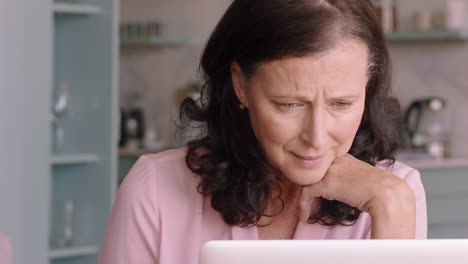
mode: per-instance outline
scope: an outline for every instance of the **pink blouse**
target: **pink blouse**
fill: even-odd
[[[258,239],[257,227],[241,228],[237,226],[230,226],[225,223],[219,213],[211,208],[209,199],[198,193],[196,188],[200,179],[187,168],[185,161],[186,147],[140,157],[127,176],[119,189],[109,221],[99,258],[99,264],[126,264],[130,263],[147,264],[194,264],[198,262],[199,250],[204,243],[211,240],[254,240]],[[371,220],[369,214],[363,213],[353,226],[337,226],[329,228],[316,224],[308,224],[305,218],[298,223],[293,239],[370,239],[370,232]],[[427,220],[425,192],[418,171],[405,165],[401,162],[397,162],[387,169],[395,175],[406,181],[413,190],[416,198],[417,217],[416,238],[421,239],[427,238]]]

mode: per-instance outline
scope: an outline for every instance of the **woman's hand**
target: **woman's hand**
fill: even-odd
[[[415,220],[415,199],[412,190],[404,181],[387,171],[379,169],[359,160],[348,154],[338,158],[331,164],[324,177],[321,181],[315,184],[302,187],[300,207],[305,208],[310,205],[310,201],[318,196],[328,200],[337,200],[350,205],[370,214],[372,221],[372,238],[414,238]]]

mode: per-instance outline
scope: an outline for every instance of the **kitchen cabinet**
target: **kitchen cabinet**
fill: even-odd
[[[118,38],[118,0],[83,0],[81,1],[56,1],[51,4],[50,12],[53,16],[53,34],[52,39],[53,49],[52,88],[51,99],[53,105],[59,103],[62,86],[67,85],[68,107],[62,120],[63,140],[57,136],[57,126],[52,124],[50,128],[51,146],[57,145],[58,141],[62,142],[59,147],[50,147],[50,187],[50,212],[49,221],[51,225],[49,234],[50,242],[48,255],[50,263],[97,263],[97,257],[117,185],[117,172],[118,102],[117,76],[119,43]],[[72,238],[65,242],[57,243],[56,235],[62,233],[64,212],[63,206],[71,202],[72,207],[71,224]]]
[[[468,238],[468,158],[450,158],[441,160],[402,161],[411,167],[418,169],[421,175],[421,179],[425,188],[426,193],[428,217],[428,237],[432,239],[453,238]]]
[[[432,239],[441,238],[468,238],[468,166],[464,167],[444,168],[432,168],[420,169],[421,176],[426,192],[428,216],[428,237]]]
[[[0,232],[7,234],[12,241],[16,263],[60,264],[71,263],[82,264],[97,263],[97,257],[115,194],[117,183],[118,105],[117,75],[119,46],[118,31],[119,0],[39,0],[33,1],[15,0],[0,6],[2,25],[11,25],[8,29],[9,37],[5,38],[8,49],[1,48],[2,61],[9,65],[8,79],[0,78],[2,90],[1,112],[8,111],[12,113],[0,122],[9,125],[8,133],[2,145],[8,149],[8,156],[2,158],[2,174],[0,178]],[[70,215],[70,229],[66,229],[63,224]]]

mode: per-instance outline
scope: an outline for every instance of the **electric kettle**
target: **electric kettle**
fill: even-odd
[[[447,110],[447,104],[445,100],[439,97],[430,97],[427,98],[416,100],[410,103],[404,115],[404,121],[407,133],[409,137],[410,145],[411,149],[425,150],[431,157],[439,159],[443,158],[448,153],[449,127],[450,115],[449,117]]]

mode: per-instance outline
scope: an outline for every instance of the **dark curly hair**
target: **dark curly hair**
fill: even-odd
[[[397,147],[398,136],[395,121],[399,115],[399,106],[397,101],[389,97],[390,81],[390,62],[383,34],[371,2],[366,0],[234,0],[214,30],[205,47],[200,64],[200,69],[204,83],[199,102],[187,97],[181,105],[180,120],[187,125],[194,121],[204,128],[204,133],[197,138],[187,143],[188,149],[186,163],[190,170],[202,178],[197,190],[204,195],[211,196],[211,206],[220,213],[227,224],[244,227],[257,224],[261,216],[268,216],[265,212],[268,204],[273,199],[278,199],[283,203],[278,173],[269,165],[252,128],[248,112],[239,109],[239,101],[235,94],[232,83],[230,67],[234,61],[238,62],[243,73],[248,79],[253,76],[259,63],[271,60],[293,57],[302,57],[326,51],[341,41],[352,38],[361,40],[367,45],[369,53],[369,71],[364,114],[359,128],[349,153],[360,160],[375,166],[378,161],[388,160],[391,165],[394,161],[393,154]],[[328,226],[354,224],[362,211],[335,200],[331,201],[320,198],[320,210],[309,218],[310,223],[318,223]],[[271,197],[273,188],[279,188],[279,197]]]

